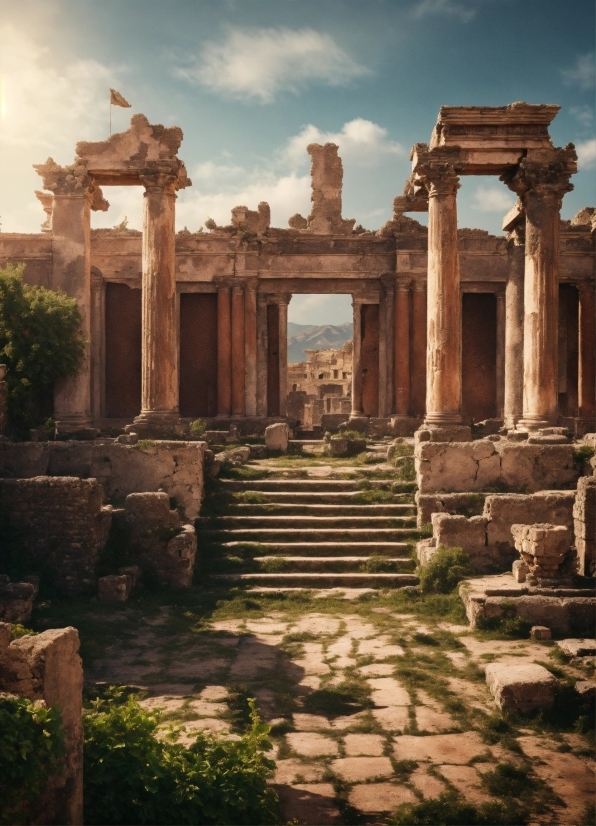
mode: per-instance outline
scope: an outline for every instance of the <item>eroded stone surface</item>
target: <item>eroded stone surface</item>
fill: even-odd
[[[393,810],[402,803],[413,803],[417,801],[416,797],[412,791],[405,786],[389,783],[367,783],[353,787],[349,795],[349,803],[357,809],[365,813],[375,813],[388,812]]]
[[[429,761],[435,763],[447,763],[457,765],[462,765],[486,752],[487,748],[476,731],[469,731],[463,733],[422,736],[402,735],[394,738],[394,755],[399,760],[411,760],[424,762]]]
[[[393,775],[393,769],[389,757],[358,757],[351,757],[341,758],[332,762],[331,766],[334,773],[347,782],[361,782],[383,777],[389,777]]]
[[[548,670],[538,664],[525,662],[517,665],[510,663],[490,663],[486,668],[486,676],[487,684],[497,703],[502,709],[521,712],[526,712],[539,708],[549,708],[553,705],[558,681]]]
[[[385,739],[380,735],[374,734],[362,734],[354,733],[345,735],[344,740],[345,751],[347,756],[382,756]]]
[[[311,732],[306,733],[300,732],[293,732],[286,735],[287,742],[293,750],[299,755],[306,757],[334,756],[338,754],[338,746],[336,742],[330,738],[317,733]]]

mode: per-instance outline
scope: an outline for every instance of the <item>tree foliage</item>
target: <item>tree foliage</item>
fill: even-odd
[[[276,765],[262,753],[272,746],[267,738],[269,728],[260,721],[252,700],[250,730],[237,741],[201,732],[188,748],[159,731],[160,713],[144,711],[132,696],[122,704],[109,699],[94,700],[93,709],[85,714],[84,774],[85,778],[85,821],[90,824],[270,824],[277,822],[277,798],[275,792],[267,787],[267,780]]]
[[[76,374],[80,367],[86,345],[81,330],[81,317],[76,300],[59,291],[53,291],[42,287],[26,285],[23,281],[23,267],[9,265],[0,271],[0,363],[6,363],[9,369],[6,379],[9,388],[8,411],[10,423],[16,431],[22,433],[40,424],[51,412],[51,390],[55,380]]]
[[[56,773],[59,767],[60,758],[64,755],[64,739],[61,709],[57,704],[49,708],[37,705],[25,698],[8,696],[0,697],[0,824],[30,822],[28,818],[49,777]]]

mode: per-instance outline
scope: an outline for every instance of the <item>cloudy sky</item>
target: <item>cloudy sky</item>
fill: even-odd
[[[344,163],[344,216],[375,230],[391,216],[392,198],[401,192],[409,170],[408,152],[413,142],[429,140],[440,105],[501,105],[519,100],[560,104],[563,108],[550,128],[556,145],[575,142],[581,164],[574,191],[565,197],[562,216],[569,218],[582,206],[596,203],[596,145],[594,111],[594,0],[217,0],[0,0],[0,219],[3,232],[36,232],[44,216],[33,192],[41,183],[31,166],[51,156],[63,165],[72,161],[76,140],[99,140],[108,136],[109,86],[116,88],[132,103],[132,109],[113,109],[114,132],[127,128],[131,114],[143,111],[153,123],[181,125],[185,136],[180,152],[194,185],[180,194],[177,204],[178,228],[199,229],[208,217],[228,224],[231,207],[242,203],[254,209],[261,199],[270,202],[273,225],[286,226],[289,215],[309,212],[308,142],[338,142]],[[458,198],[459,224],[500,232],[501,218],[515,198],[494,178],[465,178]],[[93,214],[93,226],[114,226],[127,216],[130,226],[140,228],[141,191],[111,188],[105,193],[111,204],[110,212]],[[348,302],[295,297],[289,316],[299,323],[319,323],[349,319]]]

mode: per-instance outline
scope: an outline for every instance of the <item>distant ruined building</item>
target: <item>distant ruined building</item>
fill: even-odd
[[[321,350],[307,350],[308,361],[288,364],[288,391],[287,414],[289,418],[300,423],[301,429],[309,431],[326,424],[333,426],[348,419],[351,411],[352,361],[353,342],[348,340],[340,350],[329,349]]]

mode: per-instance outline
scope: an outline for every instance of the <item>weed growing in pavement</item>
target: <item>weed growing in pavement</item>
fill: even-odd
[[[466,802],[455,792],[448,791],[436,798],[429,799],[417,804],[406,803],[399,806],[388,822],[390,826],[462,826],[473,824],[480,826],[523,826],[528,823],[529,813],[524,807],[514,801],[503,803],[491,802],[477,805]]]

